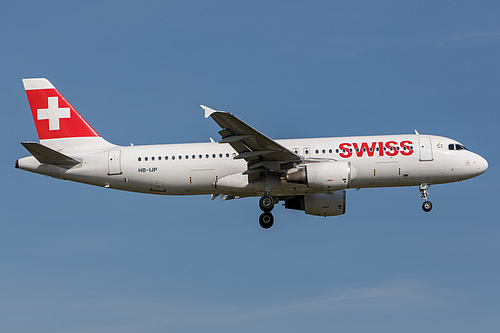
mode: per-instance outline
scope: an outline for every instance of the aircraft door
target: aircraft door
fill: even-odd
[[[432,150],[431,139],[428,137],[419,137],[420,162],[421,161],[432,161],[433,159],[433,154]]]
[[[121,168],[121,150],[109,150],[108,153],[108,175],[118,175],[122,173]]]

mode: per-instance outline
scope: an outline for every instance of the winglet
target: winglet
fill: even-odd
[[[209,116],[214,113],[219,111],[217,111],[212,109],[206,106],[202,105],[200,105],[205,111],[205,118],[211,117]]]

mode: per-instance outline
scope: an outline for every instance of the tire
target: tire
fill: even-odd
[[[259,206],[262,211],[267,212],[271,212],[274,207],[274,202],[273,197],[268,195],[265,195],[261,197],[259,201]]]
[[[263,213],[262,213],[259,218],[259,223],[262,228],[267,229],[268,229],[273,226],[274,220],[274,218],[272,214],[267,212]]]
[[[429,201],[425,201],[422,206],[422,209],[426,212],[430,212],[432,208],[432,203]]]

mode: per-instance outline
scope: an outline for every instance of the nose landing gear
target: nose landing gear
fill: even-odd
[[[427,201],[427,197],[429,194],[427,190],[430,185],[429,185],[425,183],[421,183],[419,189],[420,187],[420,195],[424,202],[422,205],[422,209],[426,212],[430,212],[432,208],[432,203],[429,201]]]
[[[271,212],[274,207],[274,200],[270,193],[267,193],[259,199],[259,206],[260,208],[264,213],[261,214],[259,218],[259,223],[262,228],[267,229],[273,226],[274,218]]]

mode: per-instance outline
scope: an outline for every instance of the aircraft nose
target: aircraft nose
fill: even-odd
[[[488,163],[482,156],[475,154],[475,155],[471,162],[472,162],[472,167],[470,170],[471,174],[472,172],[472,177],[474,177],[478,176],[484,172],[488,169]]]
[[[483,157],[479,156],[475,162],[477,173],[479,175],[485,172],[488,168],[488,162]]]

